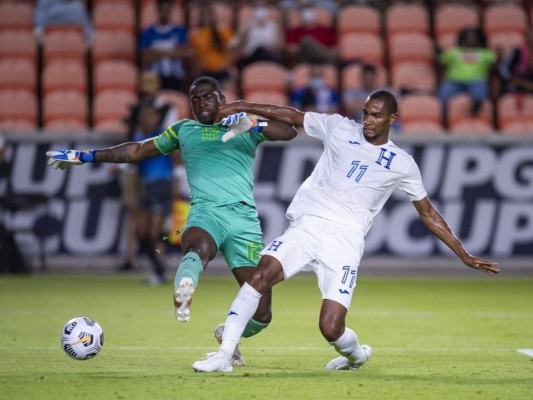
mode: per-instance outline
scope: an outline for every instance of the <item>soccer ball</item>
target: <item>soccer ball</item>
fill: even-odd
[[[104,341],[103,330],[97,322],[87,317],[78,317],[70,320],[64,325],[61,334],[61,344],[66,354],[75,359],[80,360],[86,360],[94,357],[99,353],[103,346]]]

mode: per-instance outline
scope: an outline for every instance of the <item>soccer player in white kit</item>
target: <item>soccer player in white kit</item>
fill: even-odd
[[[357,272],[364,248],[364,238],[371,226],[374,217],[380,210],[396,188],[405,192],[417,210],[421,219],[431,232],[453,250],[465,265],[492,275],[499,272],[496,263],[470,255],[429,200],[423,185],[419,169],[412,157],[389,140],[389,129],[398,116],[396,99],[389,91],[379,90],[369,94],[363,109],[363,126],[338,114],[329,115],[310,112],[303,113],[291,107],[248,103],[240,101],[221,107],[220,111],[225,115],[241,111],[254,114],[296,126],[303,126],[307,135],[320,139],[324,145],[324,151],[311,175],[300,187],[287,211],[290,227],[264,248],[259,264],[249,280],[241,288],[228,313],[222,343],[218,352],[206,359],[193,364],[194,370],[201,372],[232,372],[232,367],[229,361],[247,323],[255,311],[262,294],[277,283],[291,277],[307,267],[312,267],[316,273],[322,298],[319,326],[321,333],[340,355],[325,366],[330,370],[359,369],[373,354],[369,345],[360,345],[356,333],[344,324],[356,284]]]

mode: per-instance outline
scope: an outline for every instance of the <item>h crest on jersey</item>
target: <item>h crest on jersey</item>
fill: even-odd
[[[397,154],[391,151],[390,150],[390,155],[387,155],[387,149],[381,147],[381,151],[378,160],[375,161],[375,163],[380,165],[389,170],[390,170],[390,166],[393,160],[396,155]],[[386,161],[385,165],[381,164],[384,159]]]

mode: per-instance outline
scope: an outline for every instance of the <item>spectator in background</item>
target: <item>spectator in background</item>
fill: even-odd
[[[89,17],[87,11],[84,1],[80,0],[38,0],[35,9],[33,18],[34,26],[34,33],[37,39],[41,42],[46,28],[55,25],[79,25],[83,30],[85,35],[86,43],[90,44],[94,36],[92,25]]]
[[[238,68],[241,69],[247,65],[257,61],[271,61],[283,64],[283,54],[284,38],[282,32],[282,28],[279,21],[274,20],[269,17],[269,10],[265,1],[261,0],[254,1],[251,17],[245,22],[236,36],[232,40],[230,45],[236,54]]]
[[[502,94],[509,93],[514,93],[533,94],[533,27],[527,32],[525,43],[521,46],[512,50],[504,56],[498,67],[499,76],[502,80]]]
[[[460,32],[458,39],[458,45],[445,51],[439,55],[438,59],[441,65],[445,67],[444,77],[438,89],[438,95],[443,105],[444,115],[443,122],[446,126],[447,108],[447,102],[454,96],[460,93],[468,93],[473,101],[473,106],[471,111],[473,115],[477,114],[484,100],[490,98],[489,79],[491,69],[497,58],[496,53],[486,46],[485,34],[478,28],[467,28]]]
[[[316,11],[313,6],[313,2],[308,0],[300,0],[300,5],[299,10],[302,21],[302,25],[296,26],[288,29],[286,33],[287,54],[287,58],[291,66],[297,63],[302,63],[306,62],[313,63],[329,63],[336,64],[337,60],[336,47],[337,43],[336,32],[333,26],[324,26],[318,25],[316,18]]]
[[[179,90],[183,89],[183,80],[185,76],[184,63],[184,59],[190,56],[190,51],[187,46],[187,28],[174,23],[170,19],[173,4],[171,0],[157,0],[158,21],[141,32],[139,44],[142,64],[145,69],[155,72],[159,75],[161,82],[161,88]]]
[[[337,113],[339,106],[339,95],[336,89],[328,86],[325,80],[324,73],[324,69],[323,65],[312,65],[310,72],[310,79],[307,86],[294,90],[291,95],[291,102],[294,107],[307,111],[313,111],[323,113]]]
[[[233,69],[234,55],[230,48],[229,44],[235,34],[230,26],[218,26],[214,10],[210,3],[206,3],[200,10],[198,27],[193,30],[190,35],[190,43],[194,53],[193,76],[208,76],[217,80],[227,89],[234,89],[234,73]]]

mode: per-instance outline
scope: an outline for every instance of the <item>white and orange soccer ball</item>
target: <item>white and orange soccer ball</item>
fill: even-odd
[[[95,321],[87,317],[77,317],[68,321],[64,326],[61,333],[61,344],[66,354],[75,359],[80,360],[86,360],[95,357],[102,349],[104,341],[103,331],[100,325]]]

